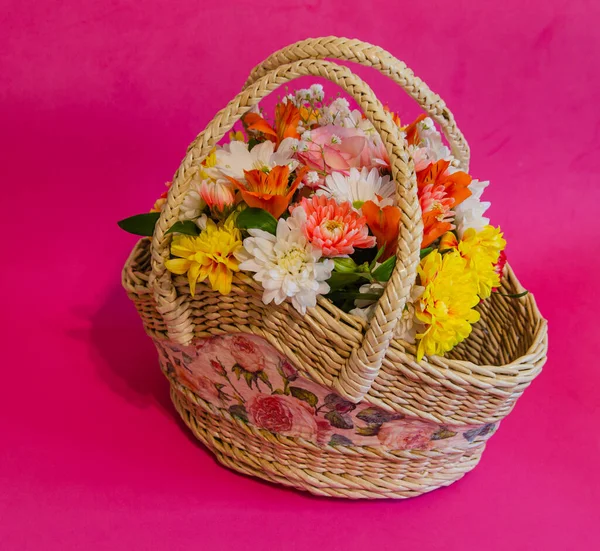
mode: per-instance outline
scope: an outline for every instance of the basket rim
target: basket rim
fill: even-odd
[[[526,296],[516,300],[524,300],[528,302],[531,310],[535,317],[535,327],[531,333],[532,343],[525,353],[508,363],[496,365],[488,364],[477,364],[470,360],[457,359],[440,356],[427,356],[420,361],[416,362],[415,345],[395,337],[392,342],[398,343],[405,354],[412,357],[415,364],[436,369],[451,369],[456,366],[464,369],[458,371],[463,376],[465,368],[474,375],[496,381],[502,378],[502,373],[495,373],[508,369],[516,369],[528,360],[534,361],[539,358],[546,356],[548,340],[547,321],[541,314],[537,305],[533,294],[529,292]],[[135,292],[139,295],[140,285],[129,285],[129,278],[132,273],[141,274],[143,279],[147,282],[149,273],[135,269],[137,258],[144,246],[148,247],[149,255],[150,238],[145,237],[137,241],[128,257],[122,271],[122,281],[126,291],[135,286]],[[321,296],[315,309],[319,309],[336,319],[350,329],[349,324],[344,322],[352,321],[363,328],[360,332],[363,336],[368,327],[368,323],[357,316],[342,311],[330,300]],[[505,267],[505,278],[510,279],[520,293],[524,289],[508,262]],[[243,276],[243,285],[248,285],[251,280],[248,276]],[[239,274],[234,274],[233,285],[241,279]],[[149,287],[145,286],[148,295],[152,297],[152,291]],[[178,276],[178,280],[183,282],[185,278]],[[318,319],[313,319],[313,323],[319,323]],[[322,302],[328,303],[325,308]],[[170,339],[165,335],[165,341]],[[311,315],[308,309],[307,316]],[[353,326],[354,331],[359,331]],[[335,315],[331,316],[332,311]]]

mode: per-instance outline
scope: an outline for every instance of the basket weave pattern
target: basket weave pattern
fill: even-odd
[[[468,169],[469,148],[443,101],[398,60],[380,48],[354,40],[332,37],[302,41],[274,54],[252,72],[242,92],[221,111],[191,145],[175,177],[153,237],[139,242],[125,265],[122,282],[142,318],[146,331],[160,347],[164,343],[186,346],[213,335],[244,333],[260,336],[295,366],[301,376],[333,391],[351,402],[376,406],[382,410],[442,425],[469,426],[499,422],[511,411],[518,397],[540,372],[547,354],[547,329],[531,295],[513,301],[497,295],[480,304],[481,319],[474,327],[470,337],[445,357],[429,357],[417,363],[415,346],[394,338],[394,330],[415,280],[422,230],[414,167],[402,136],[370,88],[347,68],[322,59],[342,59],[374,67],[400,85],[440,125],[462,169]],[[165,232],[177,219],[180,205],[200,164],[213,147],[250,108],[278,86],[305,74],[327,78],[348,92],[377,129],[386,145],[402,214],[396,266],[370,324],[340,310],[321,296],[317,306],[301,317],[287,302],[277,306],[262,303],[262,288],[243,272],[235,275],[231,294],[223,296],[201,283],[191,298],[186,278],[168,273],[163,263],[169,256],[170,235]],[[486,443],[463,449],[390,451],[379,447],[320,445],[256,428],[199,396],[169,372],[174,405],[196,436],[226,465],[239,471],[318,494],[345,497],[409,497],[452,483],[476,465]],[[524,290],[507,265],[501,290],[509,295]]]

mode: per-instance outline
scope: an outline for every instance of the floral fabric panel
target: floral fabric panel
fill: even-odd
[[[184,347],[163,341],[156,341],[162,369],[203,399],[220,408],[225,409],[244,422],[279,435],[302,438],[320,445],[346,445],[380,447],[390,450],[422,450],[470,447],[488,439],[497,428],[497,424],[454,427],[406,417],[401,414],[390,413],[364,402],[354,404],[316,383],[300,376],[292,364],[265,340],[254,335],[230,334],[202,339],[194,345]]]

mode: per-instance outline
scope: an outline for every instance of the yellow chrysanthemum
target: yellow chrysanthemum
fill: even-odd
[[[443,236],[440,245],[440,249],[456,249],[467,262],[467,267],[473,274],[477,282],[479,296],[483,299],[490,297],[492,289],[500,286],[500,277],[498,272],[495,268],[501,252],[507,246],[500,229],[489,225],[479,232],[474,229],[467,229],[460,241],[453,240],[449,237]]]
[[[472,329],[471,325],[479,320],[481,314],[473,309],[479,302],[477,294],[477,284],[471,272],[466,267],[466,260],[455,250],[442,255],[435,249],[422,260],[418,269],[420,284],[425,290],[415,306],[415,317],[427,326],[426,330],[416,336],[419,340],[417,355],[419,361],[426,355],[441,355],[450,350],[469,335]]]
[[[242,243],[240,230],[236,228],[233,217],[229,217],[226,222],[218,226],[211,220],[207,220],[206,229],[198,236],[176,235],[173,239],[171,246],[171,254],[177,258],[166,260],[165,265],[169,271],[179,275],[187,274],[192,296],[194,296],[196,283],[201,282],[208,278],[211,288],[225,295],[231,291],[233,273],[239,271],[238,262],[233,254],[241,248]]]

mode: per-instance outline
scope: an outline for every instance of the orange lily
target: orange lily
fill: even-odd
[[[391,111],[387,105],[385,106],[384,107],[384,111],[388,112],[391,116],[393,121],[397,126],[401,128],[401,120],[399,115],[395,112]]]
[[[276,105],[275,120],[275,128],[268,123],[262,116],[256,113],[249,113],[244,118],[244,122],[248,130],[253,130],[263,133],[267,139],[273,142],[278,146],[284,139],[290,137],[298,139],[300,136],[297,130],[297,127],[300,121],[300,113],[298,109],[295,105],[288,101],[286,104],[280,103]]]
[[[367,224],[376,238],[378,248],[385,246],[384,251],[380,258],[381,262],[394,254],[396,250],[401,213],[399,207],[393,206],[386,206],[382,208],[372,201],[367,201],[361,207],[363,215],[366,217]]]
[[[249,206],[266,210],[276,218],[280,217],[288,207],[295,192],[308,170],[307,166],[297,170],[295,180],[289,185],[289,176],[290,172],[288,166],[275,166],[268,173],[257,169],[244,172],[246,182],[242,183],[228,176],[228,178],[241,193],[243,199]]]
[[[408,145],[416,145],[418,137],[417,124],[426,118],[427,118],[427,114],[421,114],[411,123],[404,128],[406,134],[406,138]]]
[[[427,247],[446,232],[453,229],[453,225],[447,218],[448,214],[452,215],[451,209],[457,206],[470,196],[471,192],[468,188],[472,179],[467,173],[460,171],[450,174],[446,173],[451,162],[445,160],[441,160],[427,166],[424,170],[417,172],[418,193],[423,211],[424,235],[421,247]],[[434,201],[429,200],[426,208],[424,205],[428,196],[436,196]]]

